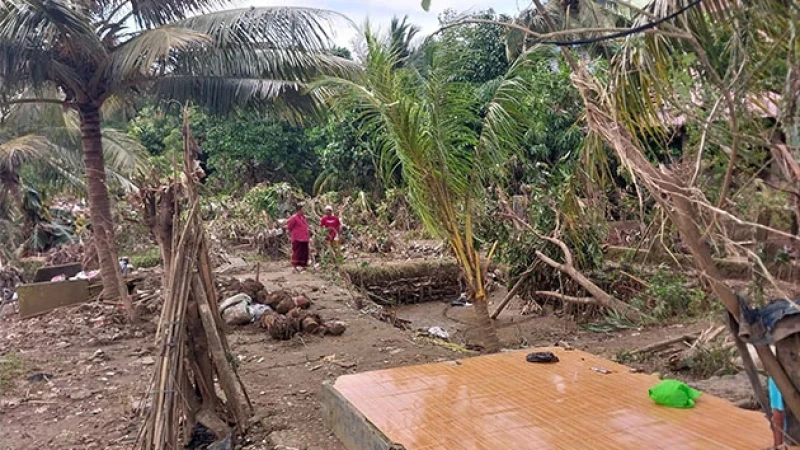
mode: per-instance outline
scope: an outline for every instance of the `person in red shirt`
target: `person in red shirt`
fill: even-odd
[[[329,230],[325,241],[332,242],[338,241],[341,225],[339,218],[333,214],[333,207],[329,205],[325,207],[325,213],[321,219],[320,226]]]
[[[341,227],[341,223],[338,217],[333,214],[333,207],[329,205],[325,207],[325,213],[321,219],[320,226],[328,231],[325,239],[335,256],[338,256],[338,247],[339,235]]]
[[[301,203],[296,206],[296,213],[290,217],[285,226],[289,233],[292,247],[292,257],[291,262],[294,271],[302,272],[308,265],[310,253],[309,247],[310,233],[309,227],[304,212],[304,205]]]

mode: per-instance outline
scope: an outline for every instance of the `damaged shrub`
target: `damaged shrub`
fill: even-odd
[[[687,318],[695,315],[702,310],[702,305],[706,295],[701,289],[688,287],[684,276],[667,272],[666,270],[660,269],[647,276],[647,284],[641,293],[631,298],[630,303],[644,312],[653,320],[657,322],[673,318]]]
[[[243,200],[250,208],[256,212],[264,212],[272,218],[277,219],[288,217],[293,211],[294,205],[298,200],[302,198],[302,193],[294,190],[288,183],[277,183],[275,184],[262,184],[257,186],[252,189],[245,195]]]

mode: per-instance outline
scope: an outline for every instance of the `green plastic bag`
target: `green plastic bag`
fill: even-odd
[[[702,392],[692,388],[682,382],[677,380],[668,379],[661,382],[649,390],[649,394],[650,398],[660,405],[676,408],[693,408],[695,405],[695,400],[702,395]]]

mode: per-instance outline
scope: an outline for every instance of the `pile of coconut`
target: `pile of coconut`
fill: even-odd
[[[310,311],[312,303],[305,295],[293,295],[286,291],[281,290],[269,292],[262,283],[252,279],[241,281],[234,278],[227,278],[218,281],[220,296],[223,300],[218,304],[223,319],[230,325],[242,325],[257,323],[275,339],[288,340],[298,333],[322,335],[342,335],[348,326],[343,322],[334,320],[328,321],[323,320],[320,315]]]

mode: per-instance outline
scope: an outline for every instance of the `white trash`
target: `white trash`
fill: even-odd
[[[265,312],[273,310],[270,306],[261,304],[250,304],[251,322],[255,322],[259,321]]]
[[[230,325],[241,325],[249,323],[252,321],[252,315],[251,308],[252,300],[250,296],[244,293],[240,293],[225,300],[220,304],[220,309],[223,320]]]
[[[447,340],[450,338],[450,334],[445,330],[441,327],[435,326],[436,327],[432,327],[427,330],[429,335],[433,337],[436,337],[442,339]]]

